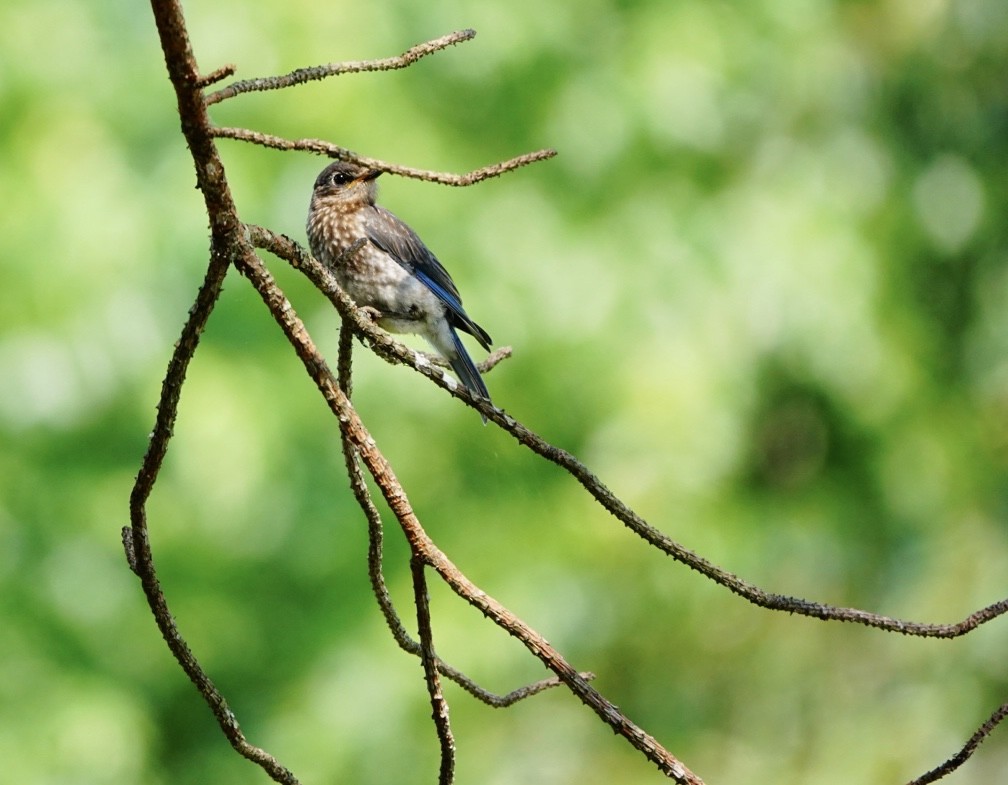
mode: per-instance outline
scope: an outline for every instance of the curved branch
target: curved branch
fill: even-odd
[[[1008,598],[978,610],[957,623],[941,624],[907,621],[855,608],[839,607],[766,591],[707,560],[649,524],[621,500],[596,476],[570,453],[551,444],[502,410],[483,400],[475,401],[463,387],[445,379],[445,374],[426,360],[424,356],[396,341],[360,312],[338,285],[331,273],[294,240],[256,226],[249,226],[254,244],[267,249],[304,273],[320,291],[328,297],[346,321],[385,361],[409,366],[484,415],[513,436],[519,443],[568,472],[608,511],[634,533],[656,548],[754,604],[767,609],[832,621],[852,622],[880,629],[914,636],[936,638],[956,638],[1008,612]]]
[[[426,56],[456,44],[471,40],[477,33],[471,29],[464,29],[414,46],[400,55],[388,58],[345,62],[302,68],[280,76],[265,77],[239,81],[206,96],[205,102],[208,106],[244,93],[280,89],[344,74],[372,71],[384,71],[404,68],[409,66]]]
[[[208,132],[210,124],[199,90],[200,75],[190,46],[181,7],[176,0],[151,0],[169,76],[176,93],[182,130],[193,156],[198,186],[203,194],[211,224],[211,254],[205,278],[172,355],[162,387],[155,425],[130,497],[130,527],[123,530],[123,542],[130,567],[138,576],[156,622],[173,655],[200,692],[232,746],[241,755],[262,767],[277,782],[294,785],[298,782],[294,774],[268,753],[248,742],[226,701],[204,671],[184,640],[170,611],[158,580],[148,537],[146,506],[167,451],[177,413],[182,384],[204,328],[217,300],[230,263],[232,250],[246,242],[217,151]]]

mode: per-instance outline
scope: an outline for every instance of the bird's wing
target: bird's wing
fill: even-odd
[[[389,211],[379,206],[374,206],[368,212],[365,222],[365,229],[368,239],[376,246],[390,256],[429,288],[448,307],[449,317],[453,325],[470,333],[489,351],[491,342],[490,336],[465,313],[458,290],[448,272],[412,229]]]

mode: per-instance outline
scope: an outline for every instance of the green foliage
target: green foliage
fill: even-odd
[[[381,199],[416,228],[452,271],[472,315],[516,355],[487,377],[496,403],[587,463],[638,512],[691,548],[768,589],[925,621],[952,621],[1005,595],[1008,534],[1008,8],[1002,0],[812,0],[462,3],[395,0],[360,4],[193,2],[187,8],[196,55],[206,72],[232,61],[245,78],[327,61],[385,56],[456,28],[475,27],[479,37],[399,73],[350,76],[277,93],[247,95],[212,109],[216,122],[295,137],[320,136],[377,158],[460,172],[537,147],[556,146],[558,159],[473,188],[455,190],[387,178]],[[118,543],[165,364],[206,265],[206,222],[149,10],[139,3],[7,0],[0,12],[0,257],[5,283],[0,299],[0,746],[6,780],[21,783],[234,783],[266,778],[233,754],[160,640]],[[711,783],[902,783],[950,755],[1006,695],[1004,622],[949,645],[770,614],[750,607],[636,542],[564,476],[409,372],[357,352],[355,400],[431,534],[466,573],[556,643],[604,692]],[[434,778],[436,748],[418,662],[397,652],[368,592],[363,521],[346,487],[336,425],[255,295],[237,275],[229,281],[190,372],[169,457],[151,503],[151,528],[160,575],[182,631],[232,704],[250,740],[271,750],[305,781],[416,782]],[[487,710],[450,686],[460,782],[653,783],[659,775],[560,691],[504,712]],[[302,239],[309,189],[322,160],[223,142],[221,147],[242,217]],[[439,588],[433,594],[440,655],[501,693],[544,674],[521,650]],[[335,357],[337,318],[319,294],[273,259],[268,261],[318,342]],[[987,784],[1005,771],[1008,744],[1002,728],[954,781]],[[389,530],[388,580],[409,619],[406,549]]]

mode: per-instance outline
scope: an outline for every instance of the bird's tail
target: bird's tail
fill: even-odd
[[[490,400],[489,392],[475,364],[467,352],[459,336],[455,330],[451,330],[455,352],[448,359],[452,369],[462,383],[474,397]],[[483,422],[486,423],[486,417],[482,416]]]

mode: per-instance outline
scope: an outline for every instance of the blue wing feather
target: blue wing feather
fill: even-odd
[[[458,297],[447,290],[429,275],[423,267],[418,266],[412,271],[414,275],[430,289],[451,309],[456,312],[464,313],[461,302]]]
[[[490,350],[492,341],[486,331],[472,320],[464,310],[459,293],[448,272],[412,229],[393,214],[379,206],[372,206],[365,222],[365,230],[369,240],[394,259],[432,291],[446,305],[450,324],[473,335],[486,350]]]

